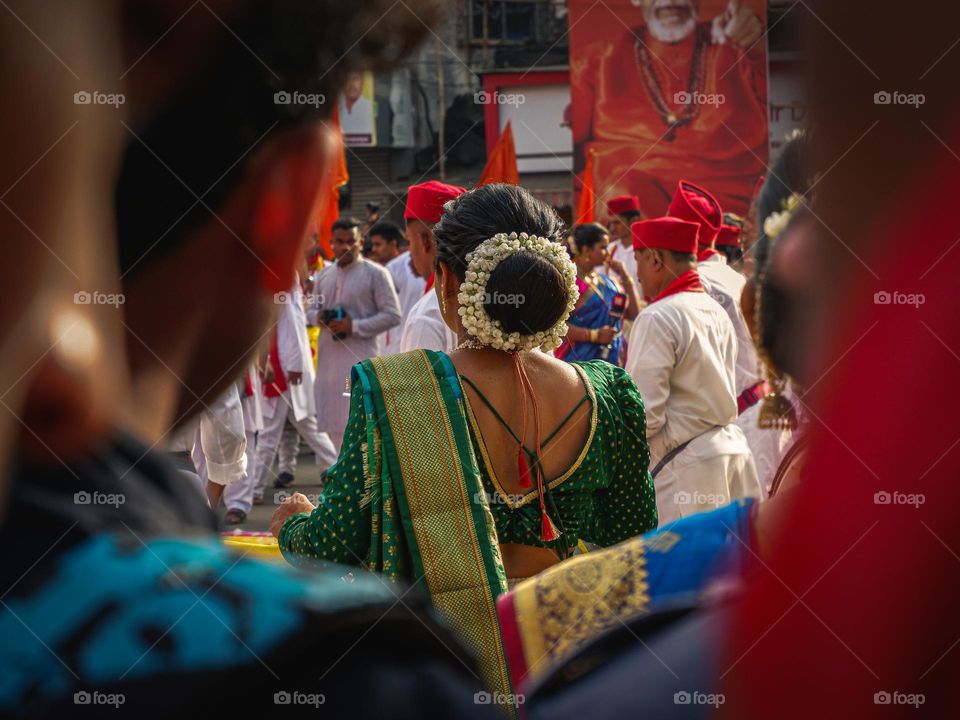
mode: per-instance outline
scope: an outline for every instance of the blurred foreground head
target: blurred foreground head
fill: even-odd
[[[15,453],[56,464],[70,462],[108,427],[125,384],[118,314],[114,306],[83,302],[90,290],[117,293],[111,195],[119,154],[124,108],[76,103],[75,94],[92,88],[114,91],[120,71],[117,5],[109,2],[76,3],[58,0],[43,3],[9,0],[0,16],[0,92],[6,104],[0,118],[4,162],[0,163],[0,235],[3,239],[3,261],[0,265],[0,518],[3,512],[9,457]]]
[[[124,52],[130,121],[115,198],[120,265],[136,404],[164,410],[136,428],[147,436],[161,434],[214,399],[243,369],[268,336],[275,310],[274,294],[288,290],[305,248],[308,224],[327,189],[337,136],[328,122],[350,71],[388,69],[416,47],[438,17],[439,3],[434,0],[400,3],[381,0],[353,3],[316,0],[129,3],[123,5]]]

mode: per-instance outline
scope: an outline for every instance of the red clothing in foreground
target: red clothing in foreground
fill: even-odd
[[[875,717],[960,717],[960,441],[960,384],[960,317],[957,312],[957,278],[960,274],[960,251],[948,250],[960,235],[960,217],[955,210],[956,187],[960,187],[960,162],[945,154],[943,166],[914,185],[919,191],[901,199],[895,216],[877,224],[873,242],[874,256],[863,259],[881,278],[869,287],[851,288],[840,311],[847,318],[824,368],[845,354],[824,377],[817,395],[823,400],[811,415],[811,450],[797,504],[780,543],[740,607],[729,653],[720,669],[729,715],[748,718]]]

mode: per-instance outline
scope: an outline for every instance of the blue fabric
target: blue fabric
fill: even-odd
[[[675,595],[701,591],[712,580],[721,576],[740,577],[751,559],[750,514],[755,501],[751,498],[744,498],[715,510],[699,513],[676,520],[645,535],[646,545],[645,556],[651,602]]]
[[[396,601],[383,582],[354,568],[351,583],[340,579],[349,570],[335,566],[309,576],[286,567],[247,559],[224,547],[218,539],[200,540],[159,539],[141,543],[127,537],[122,544],[111,534],[94,535],[58,558],[43,582],[32,588],[17,587],[0,605],[0,712],[15,710],[23,697],[55,699],[73,691],[76,675],[89,687],[165,673],[228,668],[252,663],[295,633],[305,621],[305,611],[330,612]]]
[[[622,328],[622,318],[611,318],[610,311],[614,296],[621,291],[611,278],[598,272],[599,282],[588,300],[579,308],[573,312],[568,320],[568,325],[589,329],[598,329],[608,325],[615,327],[619,332]],[[615,365],[619,365],[623,342],[622,335],[618,334],[609,346],[586,342],[572,343],[568,354],[563,358],[567,361],[574,361],[602,359]],[[607,347],[609,350],[606,357],[601,356]]]

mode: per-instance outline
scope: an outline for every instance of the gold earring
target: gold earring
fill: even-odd
[[[440,297],[442,312],[445,315],[447,312],[446,295],[442,293]]]

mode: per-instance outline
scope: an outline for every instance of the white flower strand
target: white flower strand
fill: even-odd
[[[563,245],[543,238],[522,233],[498,233],[484,242],[465,257],[468,265],[458,297],[460,306],[458,312],[466,331],[474,340],[470,346],[477,344],[505,351],[541,349],[546,352],[551,352],[560,346],[567,332],[566,321],[580,296],[576,283],[576,269]],[[547,259],[560,273],[567,288],[568,303],[558,321],[549,329],[531,334],[523,334],[518,332],[506,333],[501,323],[490,317],[485,308],[485,301],[488,295],[486,287],[493,269],[503,260],[514,254],[523,251],[530,251]]]

